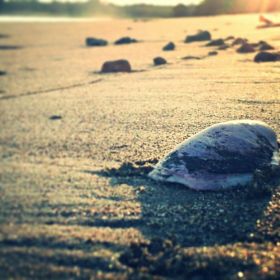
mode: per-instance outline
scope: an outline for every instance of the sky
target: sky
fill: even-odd
[[[190,4],[196,4],[202,1],[203,0],[102,0],[102,2],[113,3],[113,4],[124,5],[129,5],[141,3],[159,5],[171,5],[173,6],[179,4],[179,3],[187,5]]]

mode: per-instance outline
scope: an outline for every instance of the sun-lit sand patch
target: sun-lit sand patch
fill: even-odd
[[[98,227],[80,226],[46,225],[43,224],[39,225],[24,224],[18,225],[14,224],[11,224],[1,227],[1,241],[15,245],[20,247],[29,246],[34,242],[34,246],[45,247],[51,246],[59,248],[65,247],[65,249],[72,246],[77,248],[84,243],[92,244],[90,246],[100,246],[105,243],[122,246],[132,242],[142,242],[146,240],[138,229],[132,228],[123,229],[119,228]]]

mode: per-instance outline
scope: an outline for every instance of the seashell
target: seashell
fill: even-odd
[[[263,168],[279,166],[279,151],[276,133],[266,124],[260,121],[246,120],[232,121],[217,124],[203,130],[197,134],[187,139],[162,159],[149,174],[149,177],[157,181],[170,182],[179,183],[196,190],[216,190],[225,189],[238,186],[245,186],[253,182],[254,172]]]

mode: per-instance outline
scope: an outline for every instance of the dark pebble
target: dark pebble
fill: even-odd
[[[202,57],[191,56],[187,56],[182,58],[184,60],[200,60],[201,58]]]
[[[274,47],[267,43],[268,42],[262,41],[259,43],[259,49],[260,51],[273,50],[274,48]]]
[[[224,40],[222,39],[215,39],[217,40],[213,40],[206,44],[206,46],[210,47],[211,46],[221,46],[225,44]]]
[[[157,57],[152,61],[154,61],[154,65],[157,66],[166,64],[168,62],[162,57]]]
[[[229,48],[230,47],[226,44],[222,45],[217,49],[220,50],[225,50]]]
[[[2,70],[0,70],[0,76],[3,76],[7,74],[7,72]]]
[[[171,51],[175,50],[175,44],[173,42],[169,42],[168,44],[163,47],[163,51]]]
[[[7,34],[0,34],[0,39],[3,39],[11,37]]]
[[[248,40],[244,38],[237,38],[232,42],[232,46],[238,45],[242,45],[248,42]]]
[[[263,62],[273,62],[280,61],[280,53],[261,52],[259,53],[255,56],[254,61],[258,63]]]
[[[223,40],[226,40],[224,41],[234,40],[236,38],[233,36],[229,36]]]
[[[255,49],[251,44],[245,43],[241,45],[237,50],[238,53],[250,53],[255,52]]]
[[[203,41],[207,41],[211,40],[211,36],[210,32],[206,31],[200,31],[200,32],[194,35],[190,35],[186,37],[185,42],[186,43],[196,42]]]
[[[121,38],[116,41],[115,40],[115,45],[127,44],[136,43],[139,41],[135,39],[130,37],[123,37]]]
[[[95,46],[106,46],[108,45],[108,41],[101,39],[91,37],[87,37],[89,38],[86,38],[86,45],[90,47]]]
[[[129,62],[127,60],[121,59],[122,60],[109,61],[105,62],[102,67],[101,72],[102,73],[109,73],[126,72],[131,72],[131,66]]]
[[[214,56],[218,55],[218,52],[216,51],[212,51],[207,54],[210,56]]]
[[[53,115],[48,118],[51,120],[58,120],[62,119],[62,116],[58,115]]]
[[[0,45],[0,50],[15,50],[23,48],[21,47],[23,46],[11,45]]]

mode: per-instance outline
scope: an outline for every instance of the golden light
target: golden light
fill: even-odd
[[[280,9],[280,1],[278,0],[254,0],[246,1],[246,4],[244,0],[240,0],[238,1],[238,5],[239,7],[243,7],[245,6],[246,11],[249,12],[259,12],[261,13],[278,10]]]

